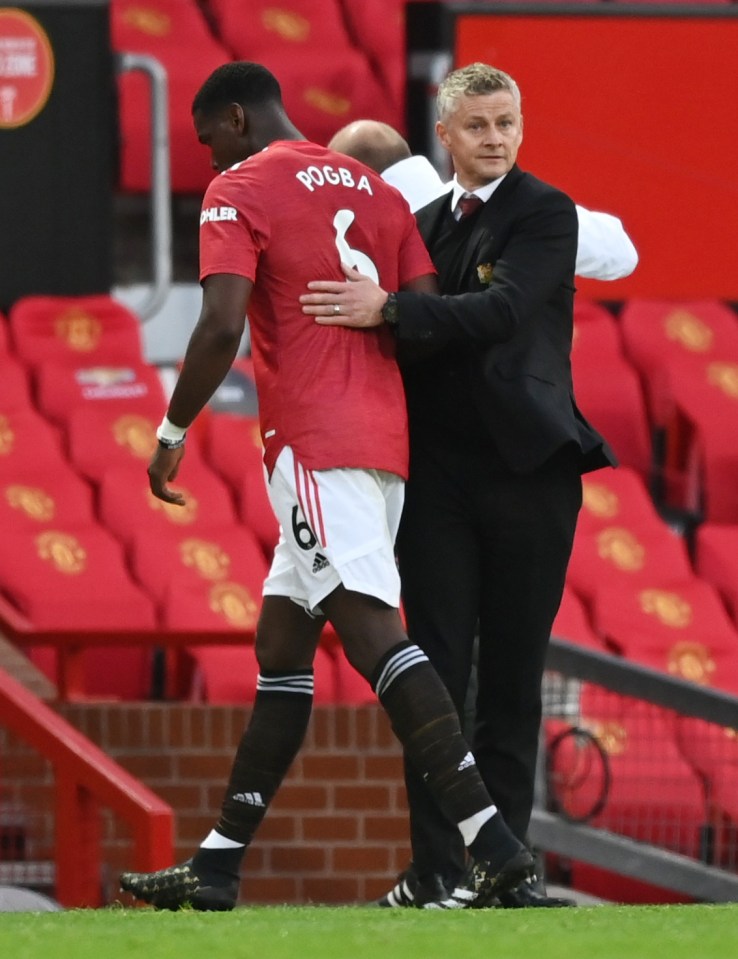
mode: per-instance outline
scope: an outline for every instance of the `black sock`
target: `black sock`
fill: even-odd
[[[496,871],[521,850],[522,846],[519,840],[510,830],[499,811],[494,816],[482,825],[476,837],[470,844],[468,848],[470,853],[475,860],[486,860],[490,862],[493,871]]]
[[[228,839],[248,846],[268,807],[302,744],[311,714],[313,695],[313,669],[305,669],[282,673],[263,671],[259,675],[255,700],[250,720],[237,748],[216,831]],[[208,849],[204,852],[223,855],[223,861],[243,856],[245,849]]]
[[[210,848],[200,847],[192,858],[192,865],[196,873],[204,885],[222,885],[224,880],[238,879],[240,874],[240,867],[245,851],[245,847],[229,848]]]
[[[462,735],[458,716],[448,692],[425,655],[415,644],[404,642],[392,648],[378,664],[372,677],[372,684],[410,761],[420,773],[447,817],[457,824],[492,806],[492,801],[479,774],[473,755]],[[503,835],[508,828],[502,823]]]

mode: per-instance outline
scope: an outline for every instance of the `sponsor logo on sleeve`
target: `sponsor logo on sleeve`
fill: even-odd
[[[237,211],[234,207],[228,206],[215,206],[202,209],[200,220],[200,227],[209,222],[237,221]]]

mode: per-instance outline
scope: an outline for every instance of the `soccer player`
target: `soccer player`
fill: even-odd
[[[341,262],[352,264],[389,288],[420,292],[435,291],[434,270],[403,197],[360,163],[305,140],[285,113],[277,79],[260,64],[236,62],[217,68],[194,97],[193,116],[199,141],[210,148],[217,176],[206,191],[201,217],[200,260],[203,303],[169,407],[158,431],[159,448],[148,469],[153,493],[169,503],[182,503],[181,495],[170,488],[184,454],[186,431],[219,384],[235,358],[248,308],[270,499],[283,531],[264,588],[256,645],[260,673],[251,720],[239,744],[217,824],[188,862],[152,873],[123,873],[121,887],[157,907],[175,909],[186,903],[203,910],[229,910],[236,902],[242,857],[303,740],[313,702],[312,663],[323,613],[332,623],[352,664],[372,685],[406,753],[469,849],[468,869],[442,908],[484,907],[527,875],[534,861],[524,845],[512,835],[485,788],[461,731],[454,705],[424,653],[407,639],[398,611],[400,586],[394,555],[394,540],[402,507],[408,456],[406,411],[392,332],[380,327],[363,336],[342,328],[323,328],[302,313],[298,298],[310,278],[342,278]]]

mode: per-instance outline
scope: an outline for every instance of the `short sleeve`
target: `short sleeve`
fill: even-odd
[[[213,274],[228,273],[243,276],[255,281],[259,256],[268,243],[269,224],[262,207],[257,198],[256,186],[245,175],[237,176],[235,169],[217,177],[211,182],[204,196],[200,217],[200,281]]]

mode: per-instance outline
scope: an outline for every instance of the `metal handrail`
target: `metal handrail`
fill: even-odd
[[[135,53],[120,53],[115,57],[118,73],[138,71],[147,75],[150,84],[151,128],[151,177],[150,200],[152,286],[143,303],[136,307],[136,311],[144,322],[156,315],[168,296],[172,283],[172,232],[170,154],[168,105],[168,74],[162,63],[152,56]]]

